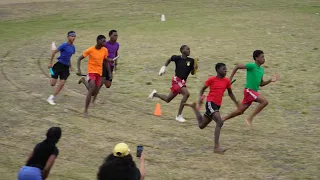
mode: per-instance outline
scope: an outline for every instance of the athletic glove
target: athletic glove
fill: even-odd
[[[167,66],[162,66],[162,67],[159,72],[159,76],[161,76],[165,73],[166,67]]]

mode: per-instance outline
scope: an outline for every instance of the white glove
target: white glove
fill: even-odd
[[[165,73],[166,67],[167,66],[162,66],[162,67],[159,72],[159,76],[163,75]]]

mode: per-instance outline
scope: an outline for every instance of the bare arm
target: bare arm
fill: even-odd
[[[112,80],[112,75],[110,65],[109,66],[108,62],[112,62],[112,59],[106,58],[106,60],[105,58],[103,62],[104,64],[104,65],[106,68],[108,72],[110,80],[111,78]]]
[[[144,180],[146,174],[145,165],[144,153],[142,152],[140,159],[140,180]]]
[[[53,63],[53,61],[55,54],[59,52],[59,50],[57,49],[53,51],[52,51],[49,64],[48,67],[49,68],[51,68]]]
[[[33,150],[29,155],[26,162],[27,164],[29,160],[30,160],[33,155]]]
[[[117,64],[117,61],[120,56],[118,55],[118,51],[117,49],[115,56],[116,57],[111,60],[114,61],[115,65]]]
[[[265,81],[265,79],[264,81],[262,77],[260,85],[261,87],[267,85],[272,82],[271,79]]]
[[[73,68],[71,58],[70,61],[69,69],[72,71],[75,70]]]
[[[117,70],[117,61],[118,57],[117,59],[118,55],[118,49],[116,52],[116,56],[114,64],[115,65],[114,69],[115,68],[114,70]]]
[[[200,91],[199,97],[201,97],[204,93],[207,88],[207,86],[205,84]]]
[[[231,82],[233,78],[238,69],[246,69],[246,66],[243,64],[237,64],[233,70],[230,76],[230,80]]]
[[[77,75],[80,75],[78,76],[82,75],[80,67],[81,61],[81,60],[85,58],[84,57],[82,54],[77,60],[77,71],[78,71]]]
[[[201,88],[199,96],[198,104],[201,105],[202,101],[202,97],[204,93],[207,88],[207,86],[205,85]]]
[[[273,75],[269,80],[265,81],[264,81],[262,77],[260,85],[261,87],[269,84],[269,83],[278,81],[280,78],[280,76],[278,75]]]
[[[162,66],[158,74],[160,76],[162,76],[165,72],[166,68],[170,63],[172,58],[169,58],[166,62],[164,66]]]
[[[55,161],[56,157],[55,155],[51,155],[48,160],[42,172],[42,178],[45,179],[47,178],[53,165]]]
[[[238,103],[234,94],[233,93],[231,87],[230,89],[226,89],[228,90],[228,94],[229,96],[236,105],[238,104]]]

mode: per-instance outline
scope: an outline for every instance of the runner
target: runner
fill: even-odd
[[[237,116],[243,114],[246,110],[252,103],[253,102],[258,102],[259,104],[252,114],[245,120],[248,126],[251,128],[253,119],[260,111],[268,105],[268,102],[266,98],[258,93],[259,86],[264,86],[269,84],[269,83],[277,81],[280,77],[277,75],[273,75],[271,79],[267,80],[268,81],[263,80],[264,71],[264,67],[260,67],[265,63],[264,53],[260,50],[255,50],[253,53],[253,58],[255,62],[253,63],[247,63],[246,65],[242,64],[238,64],[233,70],[230,77],[230,80],[232,80],[234,76],[238,69],[245,69],[247,70],[246,81],[246,85],[243,94],[245,95],[244,96],[243,100],[238,109],[232,112],[225,117],[223,117],[224,122],[225,121],[232,118]]]
[[[183,45],[182,47],[181,45],[180,51],[183,55],[174,55],[166,61],[165,65],[160,69],[159,74],[160,76],[164,74],[165,72],[166,67],[170,64],[171,61],[174,61],[176,65],[175,71],[175,75],[172,79],[172,83],[171,92],[167,95],[160,94],[155,90],[153,90],[151,94],[149,96],[150,99],[154,97],[160,98],[162,100],[168,103],[173,99],[179,94],[183,95],[178,112],[177,117],[176,115],[176,120],[180,122],[185,122],[185,120],[182,115],[182,111],[186,102],[190,95],[190,94],[187,89],[186,84],[187,79],[190,73],[194,74],[198,67],[194,65],[194,59],[188,57],[190,54],[190,49],[187,45]]]
[[[118,42],[117,41],[118,35],[116,30],[112,30],[109,32],[109,36],[110,40],[106,42],[105,46],[108,50],[109,54],[108,56],[109,64],[112,74],[116,69],[117,61],[120,56],[118,54],[119,46],[120,46]],[[110,80],[109,74],[106,67],[103,64],[103,73],[100,85],[98,91],[99,92],[101,87],[103,86],[103,83],[107,89],[111,87],[112,79],[112,77]],[[92,103],[95,104],[97,93],[93,98]]]
[[[227,88],[230,97],[234,102],[237,106],[238,103],[231,89],[231,83],[229,79],[225,77],[227,70],[225,63],[217,63],[215,67],[218,76],[209,77],[202,88],[200,92],[199,105],[202,104],[204,92],[209,86],[210,90],[207,97],[206,104],[206,112],[202,117],[197,107],[195,102],[191,104],[184,104],[191,107],[194,111],[196,115],[196,120],[197,118],[199,129],[204,129],[213,119],[216,123],[214,138],[215,143],[214,148],[214,152],[222,154],[227,150],[220,147],[219,142],[220,131],[223,125],[223,122],[219,110],[221,106],[224,93]]]
[[[65,82],[69,76],[70,75],[69,70],[73,70],[71,62],[71,57],[75,52],[75,47],[73,44],[75,40],[77,34],[73,31],[69,31],[67,34],[68,42],[66,42],[60,45],[57,49],[52,52],[48,68],[51,69],[51,78],[50,82],[51,86],[55,86],[57,82],[58,76],[60,80],[60,81],[58,86],[54,89],[54,93],[52,95],[51,94],[47,100],[48,104],[55,105],[54,99],[62,89],[65,83]],[[53,60],[56,53],[57,53],[60,52],[60,56],[56,59],[59,61],[52,66]]]
[[[102,64],[105,64],[108,69],[110,80],[112,76],[110,68],[107,64],[108,62],[107,58],[108,54],[108,51],[104,46],[106,42],[106,37],[103,35],[99,35],[97,38],[97,43],[96,45],[89,48],[78,58],[77,65],[78,70],[77,75],[81,76],[83,75],[80,68],[81,60],[88,56],[89,56],[88,65],[88,83],[83,77],[79,80],[79,84],[82,82],[86,87],[88,89],[88,93],[86,99],[84,114],[87,118],[88,114],[88,108],[91,100],[91,96],[93,96],[98,93],[98,87],[99,87],[102,74],[103,66]]]

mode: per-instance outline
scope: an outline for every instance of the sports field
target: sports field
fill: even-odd
[[[24,163],[34,145],[44,139],[46,130],[52,126],[61,126],[63,133],[62,138],[58,144],[60,154],[49,176],[49,180],[89,180],[96,179],[96,173],[104,157],[110,153],[114,145],[120,142],[127,142],[135,156],[135,146],[140,143],[145,147],[146,159],[147,180],[280,179],[320,179],[320,63],[320,0],[314,0],[226,0],[222,1],[212,0],[185,1],[181,0],[111,0],[107,1],[101,0],[0,0],[0,95],[1,99],[0,124],[0,179],[7,180],[16,179],[18,170]],[[262,49],[265,53],[265,79],[269,78],[273,73],[282,76],[280,81],[261,88],[260,92],[269,100],[269,105],[256,117],[251,131],[245,124],[244,119],[256,105],[252,106],[244,115],[226,122],[221,132],[220,140],[223,147],[230,148],[224,155],[213,154],[213,140],[214,122],[202,131],[198,127],[191,108],[185,108],[183,115],[187,121],[183,124],[175,121],[181,96],[166,104],[158,99],[148,100],[148,95],[154,88],[163,93],[168,94],[174,72],[174,63],[170,64],[164,76],[157,75],[160,68],[171,55],[179,53],[179,47],[184,44],[190,45],[192,57],[200,57],[199,72],[187,80],[190,94],[189,102],[197,100],[200,89],[209,75],[215,75],[214,65],[219,61],[228,65],[228,76],[236,63],[246,63],[252,61],[252,52],[256,49]],[[118,29],[121,59],[111,89],[101,89],[96,106],[88,109],[92,116],[87,119],[82,116],[86,91],[85,86],[77,84],[78,78],[73,71],[62,92],[56,99],[57,105],[52,107],[45,101],[53,91],[49,84],[49,71],[47,67],[49,61],[51,41],[55,41],[57,45],[65,41],[67,32],[74,29],[77,33],[75,44],[77,51],[72,60],[74,67],[77,59],[85,49],[95,44],[95,38],[100,34],[108,35],[110,29]],[[235,77],[238,81],[232,86],[237,99],[241,100],[245,81],[245,71],[239,71]],[[223,116],[235,108],[229,97],[225,96],[221,110]],[[157,102],[161,104],[163,117],[154,117],[153,111]],[[160,22],[160,14],[166,14],[166,22]],[[84,61],[81,68],[85,73],[85,65]]]

